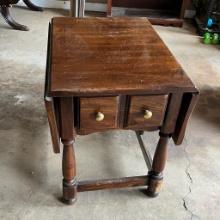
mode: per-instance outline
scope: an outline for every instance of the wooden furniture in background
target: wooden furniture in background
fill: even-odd
[[[162,0],[160,1],[150,0],[106,0],[107,6],[106,12],[107,16],[112,16],[112,8],[113,6],[118,7],[133,8],[137,8],[146,9],[142,12],[140,12],[142,16],[146,16],[152,24],[159,25],[172,26],[181,27],[183,23],[183,20],[187,4],[189,4],[189,0]],[[71,0],[72,9],[71,10],[72,14],[71,15],[75,17],[84,17],[85,5],[86,0]],[[138,16],[137,12],[135,12],[134,16]]]
[[[10,5],[16,4],[20,1],[18,0],[1,0],[0,3],[0,9],[1,13],[5,20],[11,27],[15,29],[24,31],[28,31],[30,29],[26,26],[22,25],[18,23],[11,17],[9,9],[12,6]],[[44,10],[42,8],[35,5],[29,0],[23,0],[24,3],[32,10],[36,11],[40,11]]]
[[[184,137],[187,122],[198,97],[198,91],[157,34],[146,18],[53,18],[49,32],[47,70],[45,93],[45,102],[55,154],[60,152],[60,141],[63,145],[63,200],[68,203],[76,202],[77,192],[114,188],[146,186],[146,194],[153,197],[158,195],[163,178],[163,171],[166,164],[168,140],[172,137],[176,144],[181,144]],[[113,129],[135,130],[149,172],[145,172],[143,176],[127,177],[116,179],[81,181],[77,179],[74,149],[74,140],[77,135],[85,135],[97,132],[103,132]],[[153,159],[145,147],[141,135],[145,131],[154,131],[159,130],[159,140]]]
[[[183,23],[184,13],[185,15],[186,4],[189,0],[162,0],[158,1],[152,0],[108,0],[108,16],[111,16],[112,12],[112,6],[119,7],[137,8],[148,9],[148,11],[146,11],[146,16],[152,24],[159,25],[164,25],[168,26],[173,25],[171,26],[181,27]]]

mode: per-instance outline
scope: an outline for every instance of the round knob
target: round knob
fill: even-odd
[[[145,119],[149,119],[152,118],[153,114],[150,110],[145,110],[144,113],[144,117]]]
[[[104,115],[103,113],[99,112],[98,112],[96,116],[96,121],[98,122],[103,121],[105,116]]]

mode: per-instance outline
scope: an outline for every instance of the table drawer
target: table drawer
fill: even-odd
[[[161,125],[162,125],[166,108],[168,99],[168,95],[156,95],[152,96],[132,96],[130,102],[129,110],[128,115],[127,126],[128,128],[137,129],[142,129],[152,127],[157,127]]]
[[[118,114],[118,97],[116,96],[114,97],[110,97],[80,98],[80,130],[92,130],[97,131],[107,129],[117,128]]]

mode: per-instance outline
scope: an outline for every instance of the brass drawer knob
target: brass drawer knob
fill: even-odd
[[[96,114],[96,121],[98,122],[103,121],[105,116],[104,115],[103,113],[99,112]]]
[[[152,118],[153,114],[150,110],[145,110],[144,113],[144,119],[148,119]]]

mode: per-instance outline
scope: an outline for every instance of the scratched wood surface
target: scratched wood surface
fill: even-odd
[[[153,29],[147,19],[141,18],[85,18],[81,19],[67,18],[54,18],[52,22],[51,34],[49,41],[45,89],[45,95],[55,103],[46,103],[47,111],[53,140],[56,145],[60,138],[64,146],[63,151],[63,200],[69,204],[75,202],[77,197],[77,192],[115,188],[142,186],[148,185],[146,194],[152,197],[157,196],[162,182],[163,172],[167,158],[168,141],[171,135],[177,145],[182,142],[189,117],[197,100],[198,92],[173,56]],[[88,134],[109,129],[129,129],[137,131],[159,130],[160,138],[153,159],[151,172],[144,176],[137,176],[114,179],[87,181],[78,181],[76,175],[76,168],[74,148],[74,139],[77,134]]]
[[[124,94],[163,93],[174,92],[178,90],[189,91],[195,91],[194,86],[171,53],[149,23],[147,19],[143,18],[87,18],[79,19],[63,17],[61,18],[54,18],[52,21],[52,41],[51,60],[50,83],[49,93],[53,96],[74,96],[98,94],[103,93],[106,95],[111,94]]]

